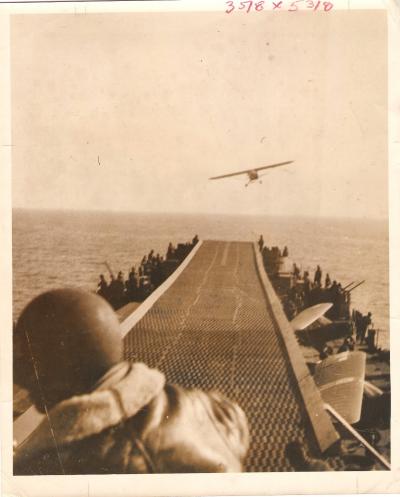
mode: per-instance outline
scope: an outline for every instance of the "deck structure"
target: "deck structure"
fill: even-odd
[[[141,361],[164,372],[168,381],[189,388],[216,389],[239,403],[246,413],[250,424],[251,445],[246,464],[246,471],[293,471],[284,453],[288,443],[298,440],[312,451],[314,446],[323,451],[339,438],[323,408],[321,398],[304,362],[292,330],[283,313],[276,295],[261,266],[259,254],[252,243],[207,241],[201,244],[181,272],[163,286],[152,300],[143,304],[136,320],[135,313],[122,324],[125,334],[125,353],[128,360]]]
[[[289,471],[293,470],[284,452],[289,442],[300,441],[308,453],[318,455],[326,451],[339,437],[323,407],[321,396],[305,363],[292,329],[283,312],[280,302],[267,277],[257,247],[249,242],[206,241],[198,243],[175,272],[140,305],[131,303],[118,311],[123,334],[126,360],[141,361],[164,372],[167,381],[184,387],[220,391],[239,404],[246,413],[249,423],[251,439],[245,471]],[[14,438],[20,445],[44,418],[32,406],[14,422]]]

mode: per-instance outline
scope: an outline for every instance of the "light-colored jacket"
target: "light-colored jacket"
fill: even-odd
[[[49,413],[51,431],[47,422],[43,422],[17,451],[14,457],[14,474],[95,474],[128,473],[226,472],[240,472],[249,444],[249,436],[246,418],[241,408],[219,393],[206,393],[199,390],[186,390],[176,386],[166,385],[164,374],[141,363],[121,363],[109,371],[94,391],[89,394],[73,397],[58,404]]]

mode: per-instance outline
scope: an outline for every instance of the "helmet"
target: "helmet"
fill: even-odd
[[[37,408],[43,412],[46,406],[51,407],[61,400],[90,391],[98,380],[111,367],[122,359],[122,343],[119,322],[115,313],[109,304],[98,295],[78,289],[66,288],[49,291],[40,295],[31,301],[23,311],[18,321],[14,335],[14,382],[27,389]]]

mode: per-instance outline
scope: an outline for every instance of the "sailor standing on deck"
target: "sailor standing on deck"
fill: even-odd
[[[327,273],[325,279],[325,288],[330,288],[331,284],[331,281],[329,273]]]
[[[321,285],[322,272],[321,269],[319,265],[317,265],[317,268],[315,272],[314,278],[314,282],[319,288]]]
[[[368,314],[362,317],[360,325],[360,344],[364,343],[367,331],[372,322],[371,317],[372,316],[371,312],[368,312]]]
[[[297,267],[296,263],[293,263],[293,273],[296,279],[300,277],[300,270],[298,266]]]
[[[100,280],[98,284],[98,288],[97,293],[104,298],[107,298],[107,295],[108,285],[103,274],[99,274],[101,275],[99,276]]]
[[[118,308],[122,306],[125,302],[125,284],[123,274],[120,270],[119,272],[115,284],[114,289],[115,307]]]
[[[308,271],[304,271],[303,278],[303,282],[304,302],[307,307],[309,304],[309,300],[311,287],[311,283],[309,277],[309,273]]]
[[[262,251],[264,246],[264,242],[263,235],[261,234],[258,241],[259,249],[261,251]]]
[[[97,295],[77,289],[62,289],[47,292],[34,299],[24,310],[17,324],[14,336],[14,381],[28,390],[34,404],[39,411],[46,414],[51,424],[49,431],[47,418],[16,451],[14,458],[14,474],[19,475],[208,472],[240,472],[248,448],[249,438],[246,418],[241,408],[220,394],[185,390],[179,387],[166,384],[164,374],[141,363],[121,362],[122,342],[117,317],[107,302]]]
[[[129,274],[129,278],[125,284],[127,296],[129,301],[135,301],[137,295],[138,281],[136,275],[135,269],[133,266]]]

